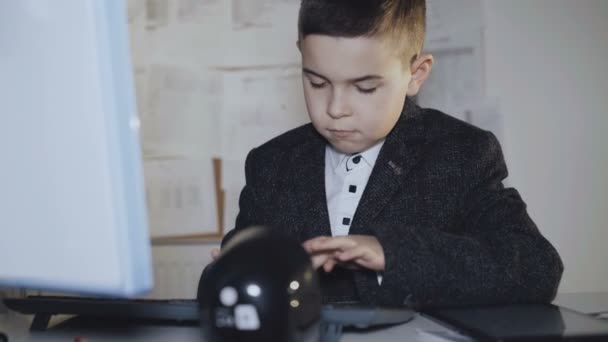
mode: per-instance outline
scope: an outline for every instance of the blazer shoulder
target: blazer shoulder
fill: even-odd
[[[474,125],[454,117],[435,109],[423,109],[423,119],[426,123],[427,131],[427,137],[433,142],[440,143],[461,144],[470,145],[468,144],[481,145],[498,145],[498,141],[492,132],[485,130]]]

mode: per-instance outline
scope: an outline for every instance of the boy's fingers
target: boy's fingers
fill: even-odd
[[[336,260],[334,258],[328,257],[328,259],[323,265],[324,271],[328,273],[332,271],[336,264]]]
[[[220,249],[218,248],[213,248],[211,251],[211,256],[213,260],[217,259],[219,257],[220,253]]]
[[[384,272],[386,267],[385,260],[383,255],[379,255],[370,251],[361,257],[353,260],[354,263],[368,269],[373,270],[377,272]]]
[[[357,244],[355,240],[350,238],[347,236],[335,237],[315,241],[311,241],[310,246],[312,252],[316,252],[336,250],[349,249],[355,247]]]
[[[306,252],[310,254],[312,251],[312,249],[310,245],[310,240],[309,240],[307,241],[306,241],[302,243],[302,247],[304,248]]]
[[[378,271],[384,271],[384,262],[383,258],[364,246],[358,246],[358,247],[338,253],[335,257],[341,262],[355,264],[362,267],[373,270]]]
[[[327,254],[316,254],[318,255],[313,255],[311,258],[311,260],[313,267],[315,270],[326,263],[330,256]]]
[[[308,240],[303,243],[302,242],[302,246],[309,254],[314,252],[316,250],[312,247],[322,241],[329,239],[331,237],[325,236],[321,236],[311,239]]]
[[[358,247],[351,248],[340,252],[336,252],[335,255],[338,260],[342,262],[347,262],[352,261],[356,259],[365,257],[366,253],[368,250],[366,247],[362,246],[356,246]]]

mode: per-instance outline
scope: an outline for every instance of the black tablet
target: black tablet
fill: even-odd
[[[481,341],[608,341],[608,321],[599,319],[568,309],[548,304],[535,304],[533,305],[513,305],[489,307],[479,307],[427,310],[425,313],[449,325],[459,331],[467,334]]]

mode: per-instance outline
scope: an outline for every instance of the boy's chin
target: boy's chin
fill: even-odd
[[[330,145],[337,151],[344,154],[349,155],[359,153],[364,151],[368,149],[370,147],[368,146],[364,146],[361,144],[356,144],[348,142],[340,141],[329,141]]]

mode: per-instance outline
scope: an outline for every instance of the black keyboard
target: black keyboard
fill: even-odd
[[[197,301],[193,299],[160,300],[140,299],[123,299],[47,296],[30,296],[26,298],[14,298],[4,299],[5,306],[23,314],[35,315],[31,330],[45,330],[52,315],[76,315],[102,317],[117,319],[123,319],[167,321],[178,323],[198,325],[200,320],[199,307]]]
[[[344,305],[338,304],[330,304],[324,306],[321,315],[321,319],[323,322],[340,324],[346,327],[367,328],[385,325],[391,325],[404,323],[410,321],[414,316],[414,311],[402,308],[390,308],[365,306],[358,304],[348,304]]]

